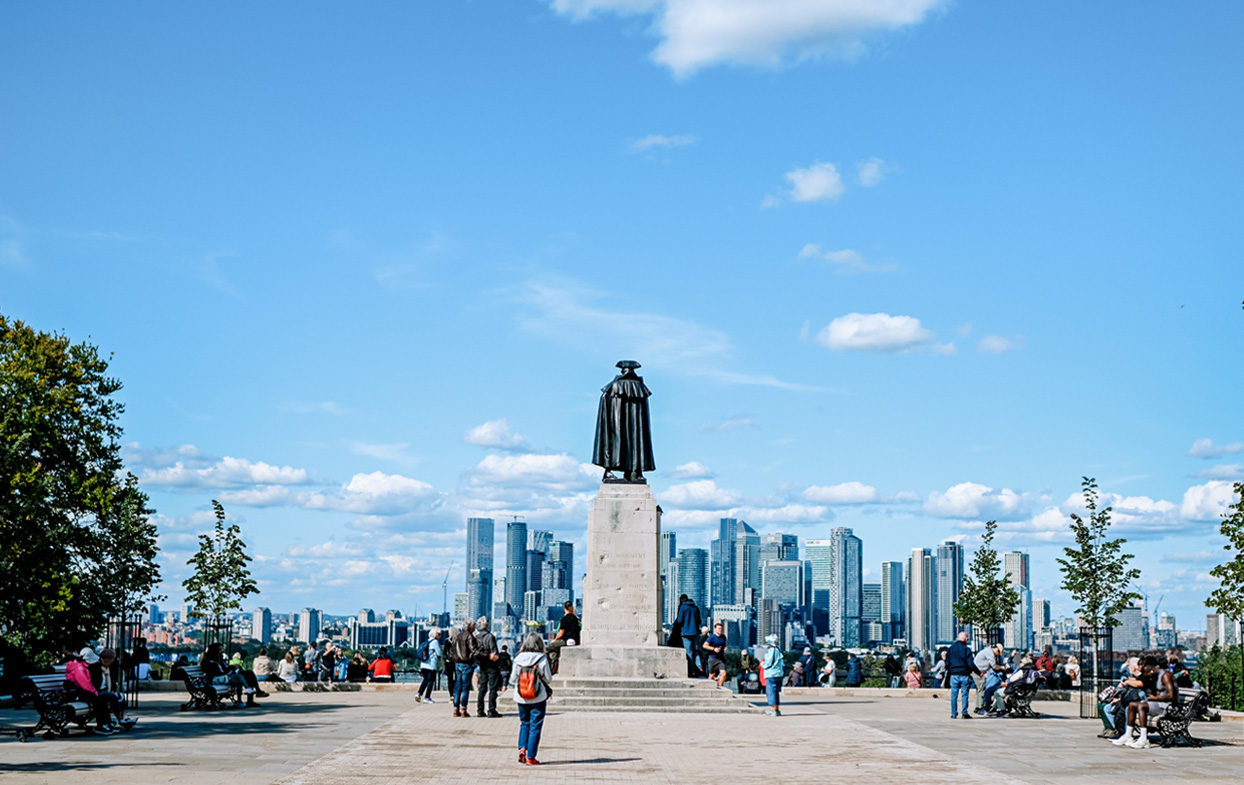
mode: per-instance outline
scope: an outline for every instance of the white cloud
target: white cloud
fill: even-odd
[[[296,485],[311,482],[307,470],[284,466],[279,466],[227,456],[212,464],[198,469],[179,460],[171,466],[141,470],[139,476],[141,482],[148,485],[167,486],[185,488],[194,487],[221,488],[260,484],[269,485]]]
[[[837,273],[842,274],[881,272],[887,272],[896,270],[898,266],[890,263],[869,263],[862,254],[852,249],[843,249],[835,251],[824,251],[820,245],[815,243],[809,243],[802,248],[799,254],[800,259],[814,258],[828,263],[829,267]]]
[[[928,348],[931,354],[939,356],[944,356],[953,355],[957,353],[956,345],[952,342],[946,343],[937,343],[933,344]]]
[[[1186,491],[1180,509],[1181,516],[1187,520],[1202,521],[1218,521],[1236,499],[1232,483],[1225,481],[1211,481],[1201,485],[1193,486]]]
[[[554,10],[580,20],[597,13],[654,16],[653,31],[662,38],[651,59],[670,68],[677,77],[687,76],[704,67],[722,63],[732,63],[776,67],[788,62],[827,56],[854,58],[865,52],[865,41],[872,33],[903,28],[921,22],[931,10],[943,4],[941,0],[551,0]]]
[[[789,196],[791,200],[796,202],[837,201],[843,194],[845,189],[841,176],[834,164],[818,162],[806,168],[797,168],[785,174],[785,178],[791,185]]]
[[[726,419],[719,423],[705,422],[700,427],[701,432],[726,432],[746,428],[753,428],[758,427],[756,423],[748,417],[741,416]]]
[[[713,471],[707,466],[696,461],[692,461],[676,467],[669,474],[670,478],[681,479],[710,478],[715,476]]]
[[[1244,464],[1223,464],[1207,469],[1201,470],[1195,473],[1196,477],[1204,479],[1229,480],[1244,480]]]
[[[529,454],[503,456],[492,454],[488,455],[469,473],[468,481],[471,486],[535,486],[546,489],[559,490],[586,489],[600,482],[601,469],[587,464],[581,464],[569,455],[564,453],[547,455]]]
[[[698,137],[689,134],[673,135],[650,134],[634,141],[628,147],[633,152],[641,152],[656,148],[674,148],[695,145],[698,141]]]
[[[498,420],[488,421],[469,430],[463,437],[463,441],[469,444],[491,448],[508,449],[522,449],[525,445],[525,441],[522,436],[512,429],[505,417]]]
[[[817,343],[836,351],[894,352],[903,351],[929,342],[933,336],[931,332],[923,328],[918,319],[905,315],[894,316],[884,313],[867,314],[851,313],[835,319],[816,336]]]
[[[661,493],[659,500],[663,506],[667,504],[673,507],[719,510],[731,507],[737,503],[737,496],[732,492],[719,488],[713,480],[705,479],[671,486]]]
[[[1230,454],[1244,452],[1244,442],[1235,442],[1223,445],[1215,445],[1211,438],[1202,438],[1196,440],[1187,453],[1190,457],[1206,459],[1218,458]]]
[[[381,460],[396,462],[402,462],[410,460],[404,451],[409,447],[409,443],[374,443],[356,442],[351,445],[351,452]]]
[[[945,493],[935,492],[931,493],[924,505],[924,512],[935,517],[980,520],[986,519],[1013,520],[1024,516],[1029,506],[1026,496],[1006,488],[995,491],[992,487],[970,482],[964,482],[951,487]]]
[[[982,338],[978,343],[977,348],[979,352],[993,354],[999,354],[1019,348],[1019,344],[1016,342],[1001,336],[993,335],[989,335]]]
[[[856,481],[851,481],[829,486],[811,486],[804,491],[803,496],[809,501],[830,504],[858,504],[876,502],[879,498],[876,488]]]
[[[864,187],[874,187],[882,181],[886,172],[885,162],[879,158],[874,157],[857,164],[857,182]]]

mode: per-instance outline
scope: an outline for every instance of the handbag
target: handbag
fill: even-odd
[[[767,685],[764,667],[762,663],[759,667],[759,681],[762,687]]]

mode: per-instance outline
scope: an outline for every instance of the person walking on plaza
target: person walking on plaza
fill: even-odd
[[[971,718],[968,706],[970,690],[972,686],[972,674],[976,671],[971,650],[968,644],[969,634],[962,630],[945,654],[946,669],[948,673],[951,693],[951,719],[961,716],[965,719]],[[957,700],[962,693],[961,703]]]
[[[707,671],[709,678],[716,681],[718,689],[725,690],[724,683],[728,675],[724,658],[724,654],[727,647],[727,643],[724,633],[724,625],[720,620],[714,623],[713,633],[706,638],[701,648],[707,653]]]
[[[495,637],[489,630],[489,621],[485,615],[476,620],[476,637],[478,645],[476,660],[479,667],[480,680],[477,693],[477,716],[496,718],[503,716],[497,712],[498,691],[500,687],[499,653]],[[485,715],[485,697],[488,701],[488,711]]]
[[[581,640],[582,631],[581,622],[575,613],[574,604],[570,601],[566,601],[563,606],[564,614],[559,623],[558,632],[548,647],[547,655],[549,659],[553,673],[557,672],[561,650],[566,646],[578,645]]]
[[[765,712],[767,716],[780,716],[780,696],[785,666],[784,657],[778,645],[778,635],[770,634],[764,639],[768,647],[761,661],[761,670],[764,679],[768,706]]]
[[[441,630],[435,627],[430,630],[428,640],[421,645],[416,653],[419,660],[422,680],[416,696],[416,702],[421,702],[425,700],[429,703],[436,703],[431,697],[440,667],[440,661],[442,654],[442,648],[440,642]]]
[[[513,699],[518,709],[520,722],[518,745],[518,763],[528,765],[541,765],[537,756],[548,699],[551,693],[549,689],[552,675],[543,640],[538,633],[532,632],[525,637],[518,653],[514,659],[510,683],[513,688]]]
[[[472,677],[479,645],[475,636],[475,622],[467,621],[464,628],[458,631],[450,642],[455,671],[453,699],[455,717],[469,717],[469,696],[472,685]]]

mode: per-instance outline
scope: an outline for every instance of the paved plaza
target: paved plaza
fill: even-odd
[[[480,782],[599,782],[684,783],[710,775],[753,782],[764,776],[785,781],[849,775],[871,783],[1078,783],[1101,784],[1152,782],[1240,783],[1244,764],[1244,723],[1197,723],[1193,734],[1208,741],[1202,749],[1121,750],[1094,736],[1100,723],[1076,717],[1074,703],[1037,702],[1042,720],[950,720],[945,699],[877,698],[812,690],[789,699],[782,718],[747,715],[552,713],[546,722],[540,767],[520,767],[516,762],[517,719],[453,719],[448,701],[415,706],[411,691],[368,691],[343,693],[278,693],[263,701],[263,709],[212,713],[178,713],[176,693],[143,695],[142,721],[133,733],[111,737],[83,737],[22,743],[0,736],[0,779],[7,783],[63,783],[65,773],[88,775],[91,785],[179,782],[212,785],[429,782],[474,785]],[[0,725],[16,721],[14,712],[0,712]]]

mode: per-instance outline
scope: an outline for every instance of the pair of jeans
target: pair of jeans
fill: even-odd
[[[464,710],[468,708],[474,665],[469,663],[455,663],[455,677],[453,699],[454,708]]]
[[[533,704],[517,704],[520,721],[518,747],[526,751],[526,758],[532,759],[537,757],[538,749],[542,727],[546,712],[547,701],[543,701]]]
[[[497,708],[498,691],[500,687],[500,670],[497,666],[480,665],[480,681],[477,696],[477,714],[481,716],[485,715],[485,697],[488,701],[488,714],[497,714]]]
[[[422,680],[417,695],[421,698],[431,698],[437,675],[437,671],[431,669],[423,668],[421,671]]]
[[[986,686],[984,691],[983,700],[983,706],[986,711],[994,711],[993,698],[995,693],[1002,685],[1002,680],[996,671],[991,671],[987,675],[985,681]]]
[[[688,676],[692,675],[701,669],[696,648],[697,638],[693,637],[683,637],[682,642],[685,653],[688,660]]]
[[[962,694],[961,709],[962,714],[967,715],[969,711],[969,701],[970,691],[973,685],[971,676],[966,675],[952,675],[949,677],[950,681],[951,699],[951,716],[954,717],[958,715],[959,711],[957,707],[961,704],[957,700],[960,694]]]
[[[771,677],[766,674],[766,694],[768,705],[775,708],[779,706],[781,687],[781,677]]]

